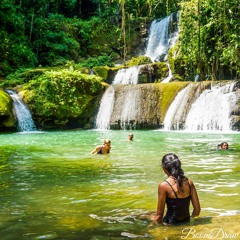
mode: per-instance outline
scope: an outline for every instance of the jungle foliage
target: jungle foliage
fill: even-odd
[[[0,4],[0,76],[4,77],[9,74],[21,68],[32,68],[50,66],[61,66],[71,62],[90,68],[102,65],[112,66],[114,62],[128,58],[132,57],[136,47],[137,31],[140,31],[140,23],[149,24],[153,19],[164,17],[175,11],[180,11],[180,35],[176,55],[172,61],[174,68],[174,73],[185,79],[191,80],[197,71],[202,79],[210,78],[215,79],[233,79],[240,76],[240,51],[239,44],[240,14],[238,1],[232,0],[220,0],[216,1],[210,0],[103,0],[61,0],[57,1],[49,0],[2,0]]]
[[[28,105],[34,117],[37,118],[38,127],[42,128],[63,127],[70,127],[82,125],[93,115],[96,99],[101,91],[102,93],[105,87],[103,84],[101,78],[94,75],[90,75],[84,74],[79,71],[76,71],[64,69],[60,71],[46,71],[42,74],[35,77],[35,79],[30,81],[22,88],[20,93],[23,95],[24,100]]]

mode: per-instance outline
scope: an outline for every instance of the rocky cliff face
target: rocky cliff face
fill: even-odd
[[[234,90],[236,98],[236,103],[234,107],[232,109],[231,115],[232,129],[238,131],[240,131],[240,81],[239,80],[236,84],[235,83]]]
[[[115,85],[115,97],[114,108],[110,122],[111,129],[134,128],[156,128],[160,125],[161,119],[160,103],[159,101],[160,97],[160,93],[159,89],[152,84],[140,84],[134,85]]]
[[[165,83],[126,85],[124,84],[114,85],[115,93],[115,97],[114,106],[110,122],[111,129],[127,129],[131,128],[142,129],[155,129],[162,128],[169,108],[173,101],[181,90],[186,89],[176,106],[174,112],[170,118],[169,129],[184,129],[185,127],[186,119],[192,106],[203,92],[206,93],[213,91],[211,82],[190,83],[186,82],[182,83],[178,82],[173,82],[171,83]],[[230,98],[234,98],[235,100],[228,99],[231,101],[230,107],[231,109],[230,117],[231,125],[233,130],[240,130],[240,94],[239,81],[235,86],[231,93],[232,94]],[[222,86],[230,83],[229,82],[215,83],[214,84]],[[216,107],[221,106],[221,103],[217,103]],[[205,102],[206,106],[211,103]],[[200,106],[198,111],[201,111]],[[213,103],[214,99],[212,99]]]

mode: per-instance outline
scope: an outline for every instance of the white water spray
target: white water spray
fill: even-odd
[[[11,97],[13,101],[14,111],[17,119],[18,125],[18,131],[23,132],[37,131],[30,111],[19,95],[13,91],[9,90],[6,90]]]
[[[114,103],[114,85],[117,84],[137,84],[138,82],[138,75],[140,67],[141,66],[136,66],[126,69],[122,69],[118,71],[112,84],[112,86],[109,86],[105,93],[104,94],[101,101],[99,110],[97,115],[95,124],[97,129],[101,130],[105,130],[110,129],[110,124],[111,116],[113,111]],[[130,98],[133,99],[126,104],[123,104],[124,108],[124,110],[123,117],[120,118],[125,122],[129,120],[125,118],[127,113],[128,113],[136,111],[136,110],[133,111],[133,106],[131,102],[134,102],[133,95],[131,93],[129,98],[127,95],[125,100]],[[128,117],[131,118],[131,116]]]
[[[113,109],[114,101],[114,95],[115,93],[114,88],[113,86],[109,86],[105,92],[101,100],[100,106],[96,119],[96,128],[101,130],[105,130],[110,129],[110,120]]]
[[[173,46],[176,42],[178,37],[178,31],[170,34],[168,30],[171,22],[173,18],[173,13],[160,21],[154,20],[151,25],[150,34],[147,47],[145,56],[150,57],[152,61],[157,61],[163,57],[165,62],[167,59],[168,49]],[[129,95],[126,95],[124,101],[122,105],[122,111],[120,114],[120,124],[122,128],[126,128],[127,125],[132,125],[135,119],[136,114],[139,112],[138,101],[133,98],[139,99],[140,93],[129,93]],[[97,129],[110,129],[110,125],[111,115],[113,111],[114,102],[114,94],[111,95],[109,91],[103,97],[96,120],[95,125]],[[112,83],[113,85],[118,84],[138,84],[138,77],[141,66],[136,66],[128,68],[120,69],[117,73],[113,82]],[[163,82],[169,82],[172,77],[172,72],[168,64],[169,70],[169,76]],[[113,102],[110,103],[111,99]]]
[[[146,56],[150,57],[153,62],[156,61],[158,61],[160,56],[164,54],[165,55],[167,54],[168,46],[168,29],[170,16],[168,16],[160,21],[154,20],[151,25],[150,29],[150,33],[147,47],[145,56]]]
[[[112,84],[137,84],[138,82],[138,77],[140,66],[136,66],[128,68],[120,69],[117,73]]]
[[[210,90],[205,90],[200,96],[197,100],[192,106],[187,116],[185,124],[185,129],[189,131],[225,131],[223,132],[231,131],[231,126],[230,115],[232,107],[236,104],[236,99],[235,95],[233,91],[234,83],[229,84],[222,86],[215,86]]]
[[[171,80],[173,76],[172,71],[169,64],[167,62],[167,64],[169,71],[168,77],[167,77],[162,81],[161,82],[163,83],[167,83],[171,81],[169,80]]]
[[[153,21],[150,28],[150,32],[147,46],[145,56],[146,56],[150,57],[153,62],[158,61],[159,61],[159,59],[166,61],[167,59],[168,50],[175,45],[178,38],[178,26],[176,31],[172,33],[169,33],[169,27],[171,23],[172,17],[173,19],[173,14],[172,14],[159,21],[155,20]]]
[[[181,120],[182,116],[183,108],[184,110],[184,104],[182,103],[185,103],[184,98],[187,97],[187,94],[186,94],[190,86],[189,84],[188,86],[181,90],[177,95],[168,109],[163,124],[164,122],[164,130],[169,130],[173,129],[175,130],[179,130],[179,124]]]
[[[139,112],[140,106],[141,95],[141,91],[138,87],[138,89],[134,88],[136,89],[130,89],[125,93],[125,97],[123,102],[122,105],[121,115],[120,117],[121,123],[121,127],[122,129],[126,129],[127,127],[134,128],[136,125],[136,119],[138,119]]]

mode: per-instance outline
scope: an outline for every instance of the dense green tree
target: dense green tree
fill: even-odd
[[[212,79],[228,79],[237,78],[240,73],[240,65],[239,61],[240,57],[239,43],[240,37],[239,31],[240,27],[239,18],[239,4],[233,0],[219,0],[217,5],[214,0],[204,0],[196,2],[196,1],[191,0],[181,3],[181,24],[180,51],[179,58],[185,69],[185,77],[191,80],[198,71],[204,80],[208,75]],[[198,2],[199,4],[199,16],[198,13]]]
[[[33,52],[27,43],[27,38],[25,34],[25,28],[24,15],[20,12],[19,7],[15,5],[13,0],[3,0],[0,5],[0,20],[1,24],[0,29],[0,75],[5,75],[13,70],[23,67],[33,67],[37,61]]]
[[[149,23],[156,18],[160,18],[180,10],[181,14],[180,23],[179,51],[175,61],[175,71],[184,78],[192,80],[197,71],[203,79],[210,75],[212,79],[227,79],[239,77],[240,73],[239,27],[239,3],[234,0],[218,0],[217,5],[214,0],[104,0],[2,0],[0,4],[0,75],[4,76],[10,72],[20,68],[35,67],[39,65],[48,66],[56,66],[64,64],[69,61],[82,62],[90,57],[92,62],[99,63],[98,58],[108,56],[108,59],[116,60],[130,58],[133,53],[132,49],[136,47],[138,37],[136,33],[139,29],[139,22]]]

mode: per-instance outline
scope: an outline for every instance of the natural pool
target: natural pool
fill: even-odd
[[[0,201],[1,205],[0,214],[0,239],[6,240],[39,239],[79,239],[83,240],[108,239],[155,239],[159,240],[194,239],[240,239],[239,223],[240,219],[240,134],[168,132],[158,131],[134,131],[134,142],[127,142],[129,131],[108,131],[104,132],[96,131],[77,130],[76,131],[37,132],[23,134],[17,133],[0,135]],[[164,153],[174,152],[180,157],[185,174],[193,180],[198,191],[202,209],[200,217],[187,225],[172,227],[155,226],[149,227],[150,221],[144,217],[155,212],[157,203],[157,188],[160,181],[164,180],[165,176],[159,165],[161,159]],[[104,156],[90,154],[94,147],[101,144],[104,138],[110,138],[112,142],[111,154]],[[231,148],[227,151],[218,151],[215,146],[222,141],[228,141]]]

